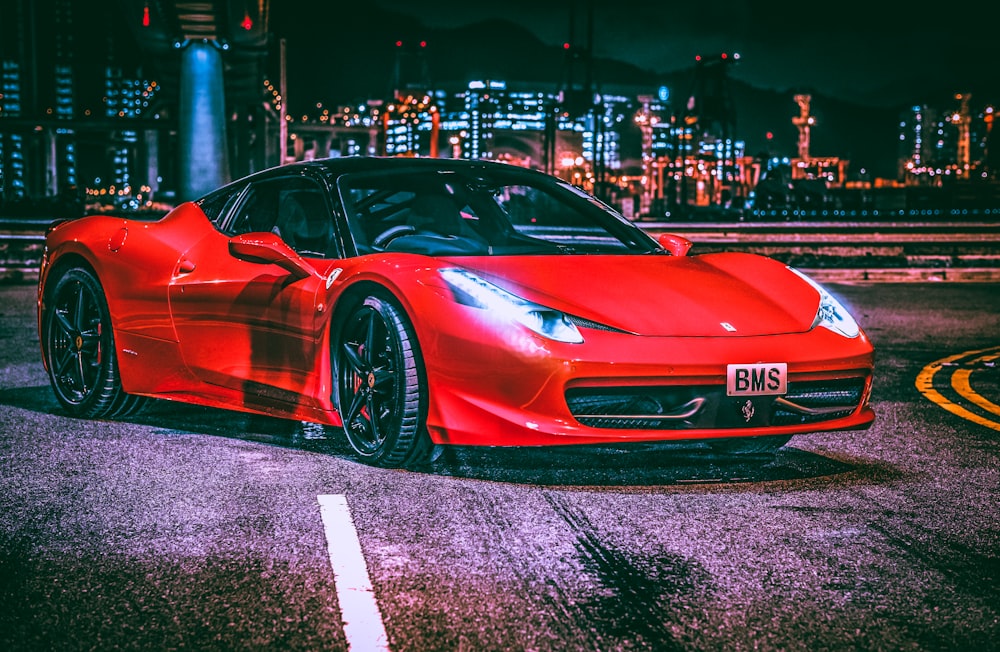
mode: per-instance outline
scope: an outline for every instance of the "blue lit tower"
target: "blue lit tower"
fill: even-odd
[[[263,91],[270,45],[268,0],[204,0],[197,2],[157,2],[150,0],[120,0],[127,11],[127,24],[134,32],[141,48],[149,57],[149,66],[175,102],[164,103],[177,121],[176,146],[178,177],[176,199],[182,201],[193,199],[238,176],[275,163],[275,147],[260,145],[271,137],[267,125],[270,110],[265,107]],[[236,175],[231,174],[230,161],[236,161]]]
[[[180,199],[194,199],[229,181],[228,148],[226,137],[225,100],[221,48],[212,41],[187,41],[181,45],[181,76],[178,137],[181,161],[179,191]]]

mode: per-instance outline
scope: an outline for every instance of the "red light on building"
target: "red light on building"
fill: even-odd
[[[402,40],[398,40],[395,42],[395,46],[398,47],[402,47],[403,43]]]
[[[253,28],[253,22],[247,11],[244,16],[244,17],[240,24],[240,25],[244,30],[249,31]]]
[[[420,46],[421,48],[425,48],[427,46],[427,42],[425,40],[421,40],[423,41],[420,41]]]
[[[695,57],[695,61],[698,62],[700,62],[702,57],[700,56],[702,55],[696,55]]]
[[[569,50],[571,46],[572,45],[568,42],[565,42],[563,45],[564,50]]]
[[[142,26],[145,27],[150,27],[150,12],[148,4],[143,7]]]

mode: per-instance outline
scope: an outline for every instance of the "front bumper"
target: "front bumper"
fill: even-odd
[[[777,435],[868,428],[875,418],[869,405],[874,354],[866,335],[848,339],[822,328],[799,334],[744,337],[646,337],[586,329],[583,345],[558,344],[521,331],[497,342],[493,333],[458,327],[436,331],[425,354],[429,395],[428,429],[435,444],[517,446],[667,441],[730,437]],[[748,364],[761,362],[785,362],[788,370],[788,390],[783,396],[726,397],[726,365],[731,363]]]

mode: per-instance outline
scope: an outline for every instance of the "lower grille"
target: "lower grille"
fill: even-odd
[[[841,381],[812,382],[789,384],[788,391],[782,400],[776,400],[772,418],[772,425],[809,424],[849,416],[857,407],[860,402],[864,388],[864,379],[849,379]]]
[[[581,424],[592,427],[614,429],[675,430],[731,428],[809,424],[846,417],[856,410],[862,398],[865,382],[864,377],[829,381],[790,382],[785,396],[727,397],[724,385],[661,386],[614,388],[572,388],[566,391],[566,401],[571,412]]]

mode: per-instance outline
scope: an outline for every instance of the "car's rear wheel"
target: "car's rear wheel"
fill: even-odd
[[[790,436],[773,435],[771,436],[745,437],[710,440],[708,444],[713,451],[725,454],[774,454],[790,440]]]
[[[148,402],[147,398],[127,394],[122,387],[108,305],[100,282],[88,268],[72,267],[57,276],[46,291],[43,302],[42,345],[50,380],[58,401],[73,416],[88,418],[123,416],[137,412]]]
[[[432,446],[425,429],[426,401],[426,387],[413,329],[401,308],[386,298],[373,295],[354,305],[349,311],[343,324],[335,355],[339,408],[348,441],[360,459],[370,464],[383,467],[417,466],[428,461]]]

